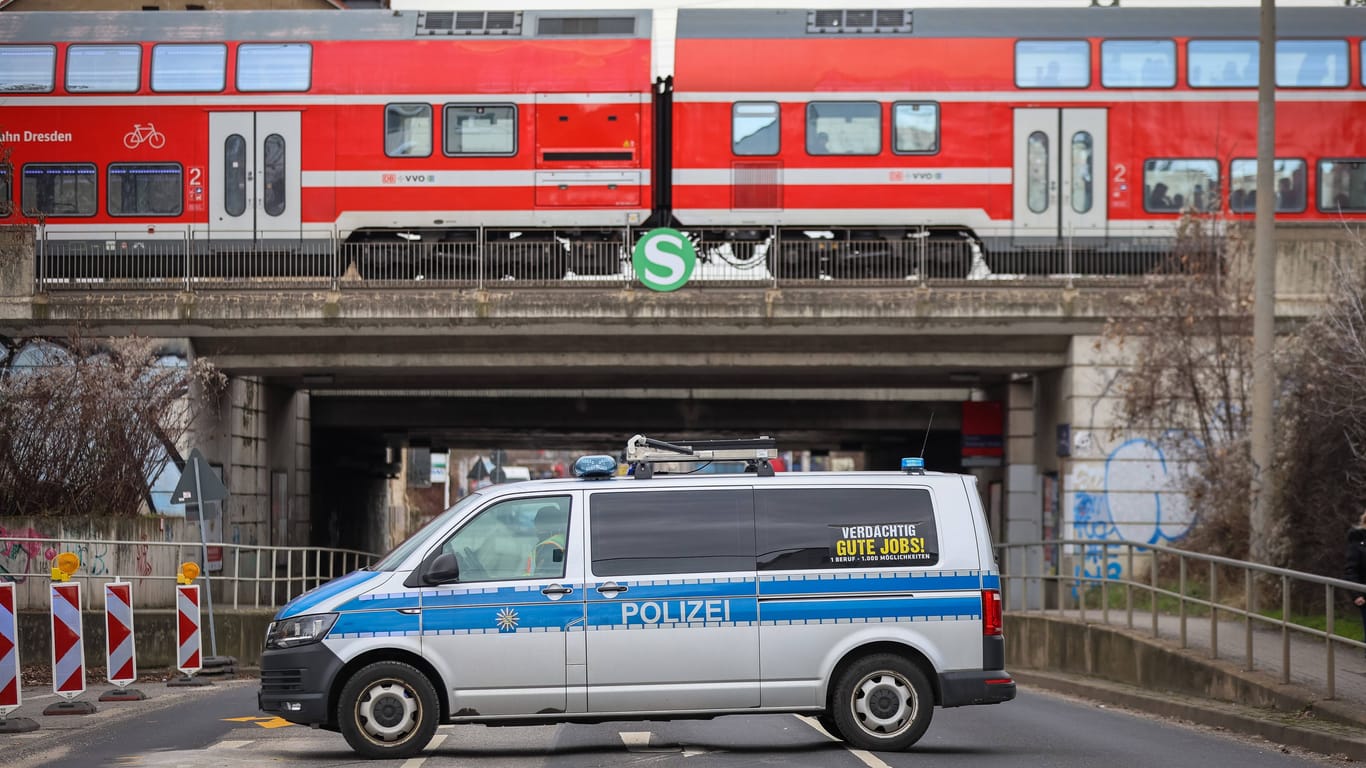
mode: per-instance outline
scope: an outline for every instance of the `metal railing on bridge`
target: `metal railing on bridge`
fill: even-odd
[[[36,288],[41,291],[98,290],[204,291],[266,289],[334,290],[464,288],[619,288],[633,284],[632,246],[641,231],[622,229],[619,237],[591,242],[561,237],[523,241],[510,232],[484,232],[466,241],[395,240],[391,242],[345,243],[328,236],[300,237],[299,233],[265,233],[261,240],[220,243],[206,239],[202,233],[170,233],[152,236],[134,230],[81,233],[80,240],[43,234],[37,241]],[[715,287],[841,284],[855,286],[895,286],[941,284],[1067,284],[1088,280],[1107,281],[1170,271],[1175,261],[1167,246],[1088,249],[1069,245],[998,253],[987,252],[978,242],[963,238],[937,239],[926,235],[901,239],[855,240],[786,236],[776,232],[763,240],[738,242],[694,238],[699,261],[689,284]]]
[[[174,542],[5,537],[5,545],[15,552],[33,553],[21,558],[8,557],[0,579],[16,583],[16,610],[47,610],[52,559],[65,550],[79,555],[84,563],[71,579],[82,583],[86,610],[98,610],[102,583],[117,580],[133,583],[135,608],[174,608],[178,564],[187,560],[202,564],[212,589],[215,607],[273,609],[330,580],[377,561],[378,555],[345,548],[290,547],[217,543],[208,543],[209,563],[203,562],[200,542]]]
[[[1086,539],[998,544],[1004,607],[1008,610],[1045,612],[1135,629],[1135,612],[1147,613],[1144,631],[1156,638],[1171,630],[1182,649],[1194,647],[1192,632],[1200,631],[1200,644],[1214,658],[1242,656],[1242,668],[1276,674],[1283,684],[1292,681],[1292,644],[1306,640],[1322,644],[1326,693],[1329,699],[1336,697],[1336,658],[1340,648],[1366,649],[1366,643],[1337,634],[1337,597],[1363,590],[1363,586],[1344,580],[1162,546],[1118,541]],[[1242,649],[1220,649],[1220,626],[1225,632],[1241,630]],[[1322,597],[1323,608],[1304,613],[1304,596]],[[1275,604],[1262,611],[1259,605],[1265,595],[1274,595]],[[1268,630],[1277,642],[1266,642]],[[1316,682],[1320,670],[1311,670]]]

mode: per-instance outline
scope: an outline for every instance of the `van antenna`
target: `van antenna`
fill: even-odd
[[[924,439],[922,443],[922,449],[920,453],[920,458],[923,459],[929,436],[931,427],[933,422],[934,411],[932,408],[927,426]]]

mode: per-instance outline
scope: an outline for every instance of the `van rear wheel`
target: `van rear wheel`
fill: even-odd
[[[934,703],[932,689],[922,670],[905,658],[890,654],[875,654],[853,663],[840,677],[836,684],[832,713],[841,738],[857,748],[875,751],[903,751],[921,739],[930,724]]]
[[[370,758],[407,758],[419,753],[431,740],[438,726],[439,708],[436,692],[431,682],[422,672],[408,664],[394,661],[375,662],[362,668],[348,680],[340,696],[337,722],[348,744],[360,755]]]

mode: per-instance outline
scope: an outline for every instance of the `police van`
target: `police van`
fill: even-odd
[[[1004,702],[1014,698],[1017,686],[1004,669],[1000,580],[973,476],[925,472],[919,459],[904,460],[904,472],[774,473],[772,438],[664,443],[637,434],[625,449],[630,475],[620,477],[615,456],[585,456],[575,463],[575,478],[491,486],[464,498],[374,565],[328,583],[287,603],[270,625],[262,658],[259,707],[289,721],[340,731],[354,751],[372,758],[407,757],[423,750],[441,723],[501,725],[707,718],[723,714],[798,713],[813,716],[833,735],[866,750],[904,750],[924,735],[935,708]],[[663,467],[741,460],[747,470],[731,475],[666,473]]]

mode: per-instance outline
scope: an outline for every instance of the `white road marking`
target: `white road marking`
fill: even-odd
[[[620,737],[626,746],[629,752],[646,753],[670,753],[682,751],[679,747],[654,747],[648,746],[653,732],[619,732]]]
[[[424,764],[427,758],[426,756],[407,759],[399,768],[421,768]],[[440,746],[447,738],[447,734],[436,734],[426,746],[426,750],[433,750]]]
[[[846,745],[846,749],[869,768],[891,768],[888,764],[881,760],[871,753],[864,750],[855,749]],[[813,718],[801,715],[795,716],[832,740],[840,741],[830,734]]]
[[[226,740],[218,742],[215,746],[219,748],[230,749],[236,749],[251,743],[249,740]]]

